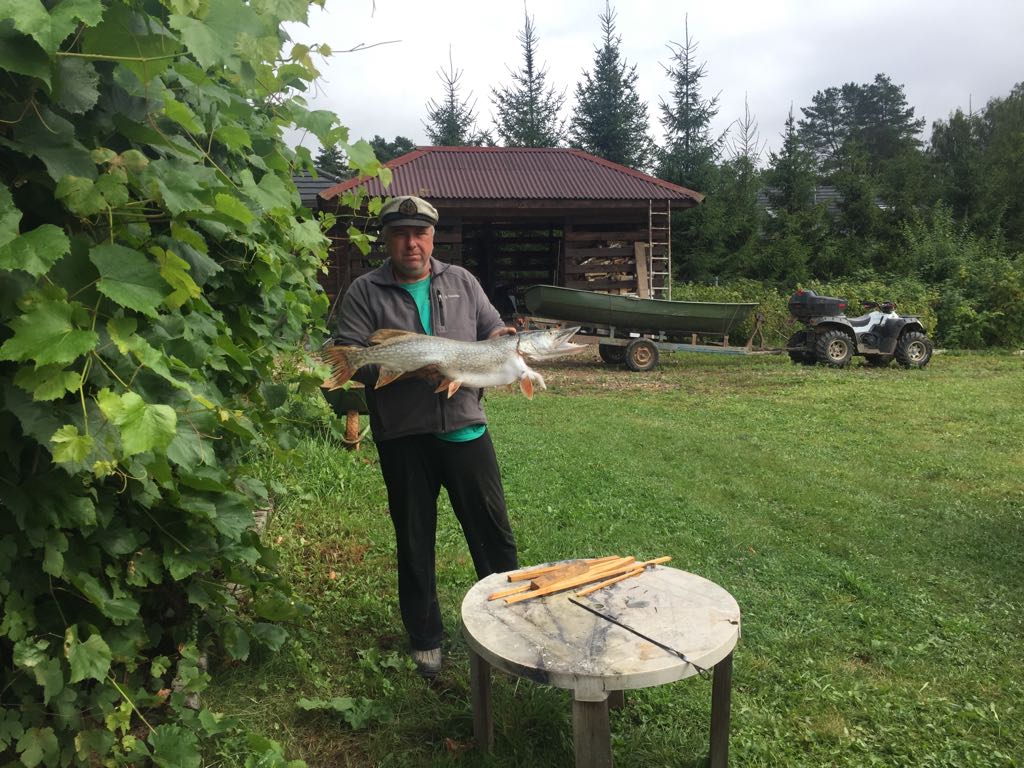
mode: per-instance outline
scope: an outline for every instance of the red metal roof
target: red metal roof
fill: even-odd
[[[435,200],[469,199],[492,200],[675,200],[699,203],[704,197],[699,193],[575,149],[560,148],[438,147],[429,146],[418,148],[387,163],[393,174],[392,184],[385,191],[377,179],[356,178],[320,191],[319,197],[329,200],[361,184],[373,196],[417,195]]]

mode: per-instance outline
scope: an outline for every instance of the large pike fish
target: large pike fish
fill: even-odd
[[[547,389],[543,377],[528,366],[525,359],[545,360],[581,351],[586,345],[573,344],[568,341],[580,328],[575,328],[524,332],[483,341],[469,342],[388,329],[376,331],[369,339],[370,347],[335,346],[326,348],[322,354],[333,371],[323,386],[328,389],[336,389],[344,385],[358,369],[368,365],[379,365],[380,369],[375,388],[385,386],[404,374],[427,368],[435,368],[442,379],[435,392],[446,392],[450,398],[462,386],[481,388],[518,382],[522,392],[532,400],[535,385],[542,389]]]

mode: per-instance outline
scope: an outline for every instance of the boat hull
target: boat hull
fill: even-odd
[[[527,307],[531,314],[548,318],[594,325],[612,326],[623,331],[681,333],[697,333],[727,335],[741,323],[757,305],[756,303],[731,303],[676,301],[639,298],[593,292],[547,285],[536,285],[526,289],[524,296]]]

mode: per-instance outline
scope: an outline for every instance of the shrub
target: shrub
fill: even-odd
[[[311,167],[308,151],[291,152],[281,140],[285,126],[310,130],[327,146],[346,140],[331,113],[308,111],[298,94],[317,75],[308,46],[290,45],[282,23],[306,21],[306,4],[215,0],[199,3],[84,0],[61,4],[15,3],[0,25],[0,443],[0,659],[0,750],[27,765],[144,763],[198,766],[203,738],[227,729],[220,719],[185,706],[208,679],[200,661],[205,650],[243,661],[255,646],[278,648],[286,634],[276,623],[301,612],[275,571],[275,556],[251,530],[253,505],[265,502],[266,490],[244,465],[250,446],[287,447],[296,428],[285,409],[293,393],[316,391],[320,378],[307,354],[291,382],[275,377],[280,354],[293,354],[311,326],[321,334],[326,301],[316,282],[327,246],[319,224],[301,211],[290,173],[296,165]],[[380,170],[365,142],[345,148],[362,173]],[[262,745],[263,765],[284,763],[276,744]]]

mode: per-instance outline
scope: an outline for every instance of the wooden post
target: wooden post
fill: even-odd
[[[610,710],[620,710],[624,708],[625,704],[624,691],[620,690],[615,691],[609,691],[609,695],[608,702]]]
[[[612,768],[612,759],[608,699],[599,702],[581,701],[573,699],[573,726],[575,761],[575,768]]]
[[[360,446],[359,433],[360,435],[359,420],[359,412],[356,410],[348,410],[346,414],[345,447],[349,450],[358,450]]]
[[[493,719],[491,695],[491,665],[470,648],[470,681],[474,736],[478,749],[489,754],[493,749]]]
[[[728,761],[728,746],[731,698],[732,658],[731,653],[714,667],[712,689],[710,746],[709,755],[709,768],[726,768]]]

